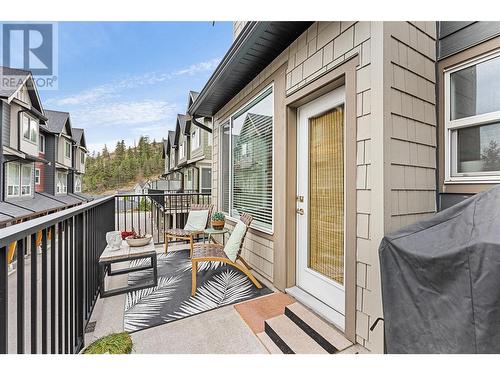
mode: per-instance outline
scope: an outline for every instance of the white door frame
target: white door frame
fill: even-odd
[[[305,201],[301,202],[297,198],[297,210],[303,209],[303,215],[297,213],[296,264],[296,284],[335,311],[334,323],[343,330],[345,326],[345,286],[307,267],[308,258],[309,224],[308,216],[309,186],[309,159],[308,155],[309,145],[309,119],[319,116],[340,105],[345,104],[345,87],[342,86],[302,106],[297,109],[297,197],[303,196]],[[346,121],[344,112],[344,176],[346,167]],[[344,234],[346,222],[346,181],[344,177]],[[346,238],[344,235],[344,285],[345,281]]]

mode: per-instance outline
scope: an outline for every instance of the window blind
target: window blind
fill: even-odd
[[[243,213],[250,213],[253,217],[255,226],[272,231],[273,217],[273,110],[272,91],[268,90],[247,109],[233,118],[232,127],[232,216],[237,217]]]

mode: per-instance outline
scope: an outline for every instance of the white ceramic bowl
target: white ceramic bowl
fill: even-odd
[[[129,246],[132,247],[137,247],[144,246],[150,243],[151,239],[152,239],[152,235],[148,234],[144,236],[146,237],[144,238],[134,239],[133,236],[130,236],[125,239]]]

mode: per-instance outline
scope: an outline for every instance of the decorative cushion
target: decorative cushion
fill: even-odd
[[[229,259],[234,262],[235,261],[239,251],[240,245],[246,232],[247,227],[242,221],[238,221],[235,227],[224,248],[224,252]]]
[[[184,230],[199,231],[201,231],[205,229],[207,223],[209,211],[207,210],[191,210],[189,213],[187,221]]]

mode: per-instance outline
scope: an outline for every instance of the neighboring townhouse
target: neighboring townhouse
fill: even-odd
[[[188,110],[190,117],[213,117],[212,202],[226,214],[226,224],[232,227],[242,212],[251,213],[254,219],[245,241],[242,256],[259,276],[280,290],[287,292],[341,329],[347,338],[375,352],[383,352],[383,322],[369,330],[378,317],[383,317],[378,252],[380,241],[386,233],[436,213],[436,22],[237,22],[234,29],[235,39],[230,49]]]
[[[68,184],[69,191],[77,195],[81,195],[83,190],[83,177],[85,173],[85,163],[88,151],[86,147],[86,142],[85,138],[84,129],[78,128],[72,128],[73,139],[74,143],[73,148],[73,170],[70,172]]]
[[[32,74],[28,71],[1,67],[0,74],[3,78],[0,84],[0,121],[2,128],[0,135],[1,139],[0,166],[0,191],[1,195],[0,210],[0,225],[8,225],[23,220],[27,220],[62,208],[66,205],[45,195],[37,184],[40,178],[37,169],[43,168],[49,164],[40,148],[40,142],[43,138],[44,127],[47,120]]]
[[[74,155],[73,150],[75,142],[73,138],[74,136],[69,113],[60,111],[46,110],[45,112],[48,119],[47,124],[47,128],[50,135],[45,137],[45,154],[50,163],[45,168],[45,194],[54,195],[56,199],[65,203],[69,206],[79,204],[87,200],[84,197],[73,194],[69,186],[70,178],[76,170],[73,166],[73,161]]]
[[[187,190],[193,190],[202,193],[210,193],[212,181],[212,141],[211,128],[210,118],[204,117],[195,121],[192,118],[188,117],[185,130],[189,140],[189,156],[188,163],[189,167],[184,174],[185,185]],[[199,94],[191,90],[188,99],[188,110]],[[204,127],[197,126],[196,123],[201,123]]]
[[[175,186],[180,185],[180,190],[190,192],[210,193],[212,180],[211,173],[212,143],[210,119],[205,117],[201,119],[193,119],[190,115],[178,114],[176,122],[175,131],[169,131],[167,139],[164,143],[165,175],[167,181],[171,181],[170,185]],[[198,92],[190,91],[188,98],[188,109],[198,96]],[[174,188],[169,190],[179,190]]]
[[[172,191],[178,191],[182,190],[182,181],[183,177],[182,174],[177,171],[177,147],[175,143],[175,131],[168,131],[168,135],[166,140],[164,140],[163,147],[163,157],[165,161],[165,172],[162,176],[166,180],[168,188],[165,190]]]
[[[438,114],[438,183],[439,203],[441,208],[446,208],[474,194],[485,190],[500,182],[500,22],[438,22],[437,60]]]
[[[146,182],[142,180],[135,185],[133,189],[135,194],[148,194],[148,186]]]

